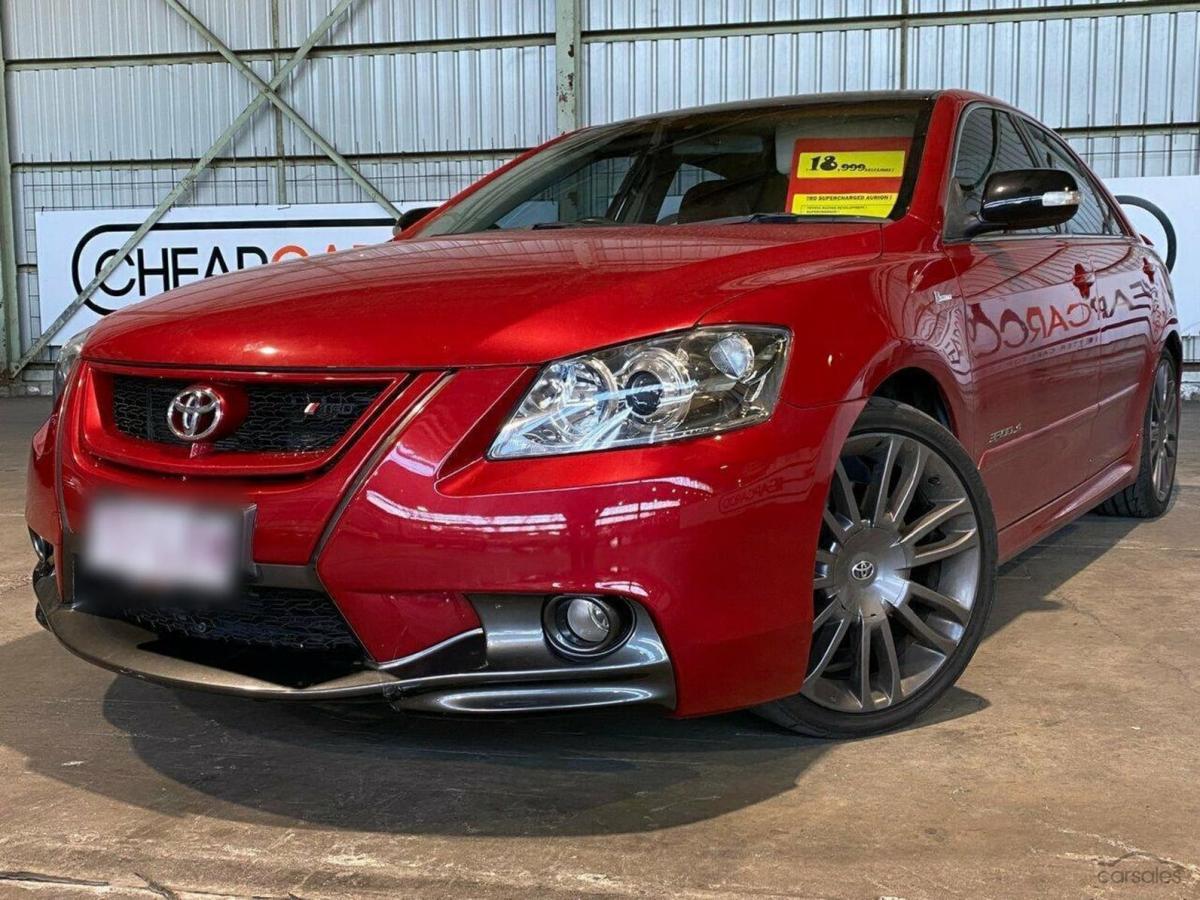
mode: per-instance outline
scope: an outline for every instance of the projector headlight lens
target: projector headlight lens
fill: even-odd
[[[651,444],[716,433],[769,419],[779,396],[790,335],[786,329],[755,326],[703,328],[630,344],[553,363],[543,370],[493,444],[488,456],[496,460],[555,455]]]

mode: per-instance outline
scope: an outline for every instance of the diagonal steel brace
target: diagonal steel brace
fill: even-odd
[[[339,168],[357,185],[392,216],[397,219],[401,216],[401,211],[351,164],[327,139],[309,125],[307,121],[288,103],[279,96],[274,87],[266,82],[245,62],[241,59],[197,17],[178,0],[163,0],[167,5],[185,20],[188,24],[211,44],[216,51],[249,80],[254,83],[260,92],[274,105]]]
[[[45,348],[68,320],[95,292],[170,208],[189,190],[196,179],[237,133],[267,101],[267,95],[259,93],[243,110],[161,201],[119,250],[100,270],[95,277],[53,322],[45,328],[29,349],[14,365],[11,374],[15,377]],[[355,0],[338,0],[332,10],[317,26],[296,52],[272,78],[269,86],[272,92],[283,83]]]

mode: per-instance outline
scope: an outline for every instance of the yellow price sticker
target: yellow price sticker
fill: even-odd
[[[904,150],[870,150],[836,151],[801,151],[797,156],[797,166],[795,174],[796,179],[823,178],[877,178],[902,177],[906,154]]]

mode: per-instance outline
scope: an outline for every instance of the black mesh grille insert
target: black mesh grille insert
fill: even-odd
[[[76,570],[76,605],[83,611],[136,624],[162,637],[181,637],[248,646],[285,650],[361,652],[361,647],[343,618],[328,596],[318,591],[258,586],[245,588],[233,601],[209,604],[165,598],[139,597],[128,589],[110,589],[99,580],[87,579]]]
[[[248,383],[240,386],[248,401],[246,417],[234,432],[212,443],[217,450],[240,452],[300,452],[325,450],[337,443],[380,394],[383,385],[273,385]],[[117,430],[132,437],[163,443],[185,445],[167,427],[167,413],[170,403],[180,391],[194,383],[190,381],[117,375],[112,378],[112,421]],[[312,404],[317,404],[313,411],[305,414]]]

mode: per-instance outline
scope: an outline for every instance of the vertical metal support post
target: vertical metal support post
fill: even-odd
[[[5,364],[0,373],[9,373],[15,376],[20,355],[19,299],[17,285],[14,208],[12,189],[12,173],[9,140],[7,98],[7,76],[4,49],[4,25],[0,14],[0,313],[0,342],[3,346],[0,352]]]
[[[288,196],[286,176],[284,121],[281,111],[277,108],[272,108],[276,157],[274,163],[276,203],[281,206],[288,205]],[[277,74],[280,64],[280,56],[278,52],[281,42],[280,11],[280,0],[270,0],[270,24],[272,48],[271,68],[272,81]]]
[[[581,0],[555,0],[555,38],[557,126],[559,133],[575,130],[582,125],[578,97],[581,80],[583,46],[581,38]]]
[[[899,30],[899,58],[898,63],[899,69],[897,87],[902,90],[907,89],[909,85],[908,69],[909,55],[909,0],[901,0],[901,20]]]

